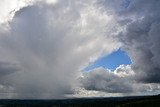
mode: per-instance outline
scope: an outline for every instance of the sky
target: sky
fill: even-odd
[[[129,96],[160,94],[160,41],[160,1],[156,0],[1,0],[0,3],[0,99],[54,99],[92,97],[106,97]]]
[[[84,71],[91,71],[96,68],[101,67],[105,68],[106,69],[114,70],[118,67],[123,64],[124,65],[129,65],[131,64],[131,60],[125,51],[123,51],[119,49],[116,51],[111,53],[111,54],[103,56],[98,59],[94,62],[89,65],[89,66],[84,69]]]

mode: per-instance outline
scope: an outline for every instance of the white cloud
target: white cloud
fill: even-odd
[[[134,76],[135,74],[135,73],[132,69],[130,65],[119,65],[121,66],[117,67],[115,71],[113,72],[120,77]]]

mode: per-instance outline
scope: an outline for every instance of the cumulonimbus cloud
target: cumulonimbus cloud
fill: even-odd
[[[71,0],[49,0],[45,1],[41,0],[13,0],[14,2],[8,0],[4,0],[5,2],[0,3],[2,9],[0,11],[0,66],[0,92],[1,98],[63,98],[67,94],[74,94],[74,87],[81,87],[86,90],[97,91],[109,93],[120,93],[129,95],[131,93],[142,92],[152,92],[159,89],[160,64],[159,59],[160,58],[159,53],[159,40],[160,38],[159,33],[160,19],[159,15],[160,11],[159,6],[160,2],[156,0],[111,0],[81,0],[77,1]],[[81,70],[100,56],[106,54],[108,54],[120,48],[120,47],[128,53],[132,61],[132,65],[121,65],[114,71],[107,70],[102,68],[97,68],[88,73],[82,73]]]
[[[8,22],[8,26],[2,26],[6,29],[0,31],[0,63],[0,75],[2,76],[1,80],[0,85],[3,86],[1,90],[5,87],[6,92],[2,91],[0,93],[5,93],[8,98],[63,98],[67,94],[73,93],[72,88],[78,84],[77,78],[82,69],[92,60],[97,58],[103,54],[108,54],[115,50],[119,48],[121,44],[117,40],[114,36],[117,31],[118,31],[118,27],[115,21],[113,21],[114,17],[113,15],[108,15],[99,5],[95,0],[91,1],[89,0],[84,2],[83,0],[79,1],[61,0],[53,4],[49,2],[38,1],[28,6],[26,6],[15,12],[13,18]],[[114,33],[110,33],[110,29],[114,29]],[[4,72],[2,69],[5,70],[6,75],[3,76]],[[8,67],[4,69],[3,65]]]

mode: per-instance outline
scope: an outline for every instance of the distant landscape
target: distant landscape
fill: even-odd
[[[54,100],[24,100],[14,99],[16,100],[6,99],[0,100],[0,107],[159,107],[160,105],[160,95],[157,95],[153,96],[139,96],[121,97],[103,98],[82,98],[72,99]]]

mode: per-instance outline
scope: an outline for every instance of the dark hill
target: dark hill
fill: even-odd
[[[157,96],[137,96],[131,97],[133,96],[127,97],[121,97],[103,98],[83,98],[73,99],[55,100],[20,100],[16,99],[12,100],[10,99],[6,99],[0,100],[0,107],[143,107],[160,107],[160,95],[155,95]]]

